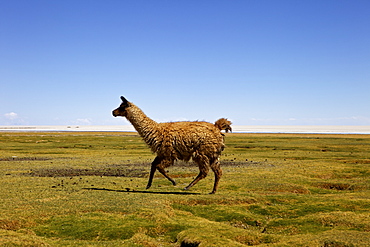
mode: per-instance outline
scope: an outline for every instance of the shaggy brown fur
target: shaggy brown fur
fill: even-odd
[[[224,118],[222,118],[220,119],[215,122],[215,126],[219,129],[221,130],[225,130],[226,133],[228,133],[228,131],[232,132],[231,123],[232,125],[231,121],[228,120]]]
[[[188,161],[192,158],[194,162],[198,165],[200,172],[198,176],[184,189],[188,189],[195,185],[198,181],[206,177],[211,167],[215,175],[215,180],[213,189],[211,193],[215,193],[217,189],[219,180],[222,174],[219,162],[219,157],[224,148],[224,138],[220,130],[231,131],[231,122],[224,118],[219,119],[215,124],[197,121],[193,122],[178,122],[158,123],[146,116],[141,109],[121,96],[122,104],[112,112],[113,116],[121,116],[126,117],[131,124],[132,124],[139,134],[157,156],[152,163],[147,189],[151,187],[152,182],[155,171],[157,170],[176,186],[176,182],[165,172],[165,168],[173,164],[175,160],[181,160]]]

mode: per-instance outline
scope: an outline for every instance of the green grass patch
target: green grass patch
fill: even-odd
[[[134,215],[124,215],[103,213],[97,212],[99,213],[91,213],[61,216],[55,216],[33,229],[37,235],[49,238],[52,238],[56,236],[68,240],[90,240],[102,241],[115,240],[119,239],[123,240],[132,238],[137,232],[141,231],[146,233],[150,233],[150,229],[154,228],[155,224],[150,220]]]

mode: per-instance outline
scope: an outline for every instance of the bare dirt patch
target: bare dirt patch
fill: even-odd
[[[23,157],[11,156],[13,157],[0,158],[0,161],[43,161],[50,160],[53,158],[41,157]]]
[[[331,183],[327,182],[329,183],[321,183],[317,184],[317,187],[325,189],[334,190],[342,191],[343,190],[354,190],[356,186],[351,184],[341,183]]]
[[[138,177],[142,178],[147,176],[150,168],[150,163],[133,163],[129,164],[115,164],[104,166],[105,167],[88,168],[82,169],[84,168],[60,167],[48,168],[36,169],[22,175],[38,177],[64,177],[87,176],[102,176],[125,177]],[[275,165],[268,164],[263,162],[243,162],[225,161],[221,163],[221,167],[247,167],[264,166],[270,167]],[[179,161],[175,162],[174,167],[197,167],[196,163]],[[185,172],[182,174],[173,174],[172,177],[190,177],[198,175],[196,172]],[[31,158],[25,158],[21,160],[27,160]],[[39,160],[39,158],[35,158],[34,160]]]
[[[75,168],[49,168],[33,170],[25,175],[39,177],[63,177],[86,176],[102,176],[125,177],[145,177],[148,173],[146,168],[145,168],[140,164],[131,164],[129,165],[116,165],[104,167],[92,168],[87,169]]]

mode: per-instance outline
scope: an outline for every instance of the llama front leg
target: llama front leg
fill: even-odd
[[[169,167],[169,166],[173,165],[174,161],[173,159],[164,159],[160,162],[161,163],[157,165],[157,170],[164,176],[175,186],[176,184],[176,182],[169,176],[165,170],[165,168]]]
[[[151,187],[154,175],[158,165],[161,163],[162,160],[163,159],[157,156],[154,160],[151,165],[151,169],[149,178],[148,183],[146,189],[149,189]]]
[[[164,166],[163,168],[160,164],[158,167],[157,165],[157,170],[163,175],[164,175],[175,187],[176,183],[166,172],[164,168]]]
[[[166,173],[165,168],[173,164],[174,161],[172,160],[164,159],[160,157],[157,156],[153,162],[152,162],[149,180],[146,189],[148,189],[151,187],[154,175],[156,170],[157,170],[163,175],[174,185],[176,185],[176,182]]]

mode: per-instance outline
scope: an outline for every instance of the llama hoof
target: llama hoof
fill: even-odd
[[[150,185],[149,185],[145,188],[148,189],[152,186]]]

